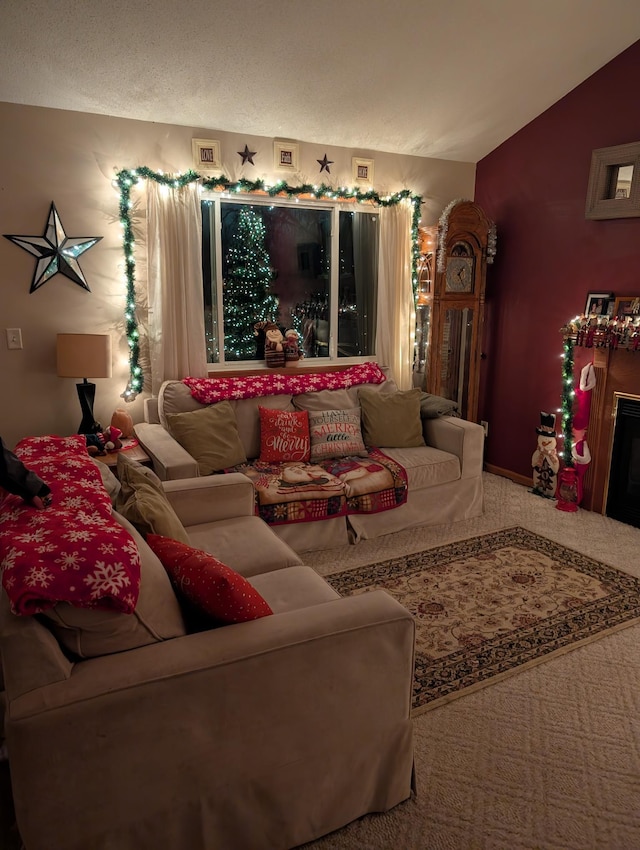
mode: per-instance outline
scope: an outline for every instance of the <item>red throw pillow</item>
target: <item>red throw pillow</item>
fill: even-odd
[[[283,462],[287,461],[302,462],[310,461],[310,453],[309,419],[307,410],[297,412],[272,409],[259,406],[260,422],[260,461],[269,462]]]
[[[220,622],[226,624],[238,623],[260,618],[274,613],[269,605],[244,577],[225,565],[209,553],[191,547],[181,542],[160,535],[148,534],[145,540],[161,561],[175,587],[194,605]]]

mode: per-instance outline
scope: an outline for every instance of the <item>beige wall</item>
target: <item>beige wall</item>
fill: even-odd
[[[286,179],[290,182],[322,182],[352,186],[351,157],[356,155],[375,159],[375,187],[380,194],[408,188],[424,197],[423,223],[434,224],[444,206],[453,198],[474,196],[475,165],[320,145],[300,142],[300,177],[273,169],[273,139],[40,108],[0,103],[0,234],[43,235],[51,201],[55,203],[68,236],[103,236],[101,241],[81,257],[80,264],[92,292],[88,292],[60,274],[29,295],[36,258],[4,238],[0,244],[0,434],[10,447],[25,435],[75,432],[81,419],[74,379],[56,377],[55,348],[56,333],[112,333],[114,357],[113,379],[97,379],[95,414],[106,426],[115,407],[126,405],[120,397],[128,377],[127,349],[123,318],[125,292],[117,193],[112,184],[116,170],[145,165],[155,170],[184,171],[192,167],[191,138],[220,139],[224,174],[233,179]],[[138,290],[144,298],[144,191],[139,192]],[[22,328],[23,350],[7,350],[5,328]],[[241,167],[238,152],[246,145],[257,152],[254,166]],[[142,395],[127,407],[136,422],[142,418]],[[320,173],[317,161],[326,154],[333,163],[330,176]]]

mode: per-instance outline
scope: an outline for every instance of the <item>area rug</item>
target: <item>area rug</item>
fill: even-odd
[[[416,648],[413,713],[418,714],[587,643],[640,620],[640,580],[523,528],[515,527],[325,577],[342,596],[360,593],[383,587],[412,613],[416,623]]]

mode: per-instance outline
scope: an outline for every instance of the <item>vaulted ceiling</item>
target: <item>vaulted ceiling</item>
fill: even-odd
[[[308,0],[112,0],[102,3],[85,0],[5,0],[0,5],[0,101],[49,107],[262,136],[470,162],[476,162],[640,37],[640,0]]]

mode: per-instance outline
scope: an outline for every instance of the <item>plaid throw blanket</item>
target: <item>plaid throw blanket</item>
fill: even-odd
[[[392,509],[406,502],[408,489],[406,470],[378,449],[370,448],[368,457],[345,457],[321,460],[316,463],[299,463],[295,462],[271,463],[256,461],[225,470],[242,472],[249,477],[254,485],[257,515],[271,525],[312,521],[360,513],[375,513]]]
[[[100,471],[88,456],[84,435],[70,437],[49,436],[25,438],[14,451],[26,466],[38,474],[52,489],[52,505],[40,511],[13,495],[6,495],[0,504],[0,566],[2,582],[15,614],[24,615],[39,613],[62,601],[81,607],[132,613],[137,602],[140,582],[140,564],[137,546],[129,533],[113,519],[110,499],[103,485]]]

